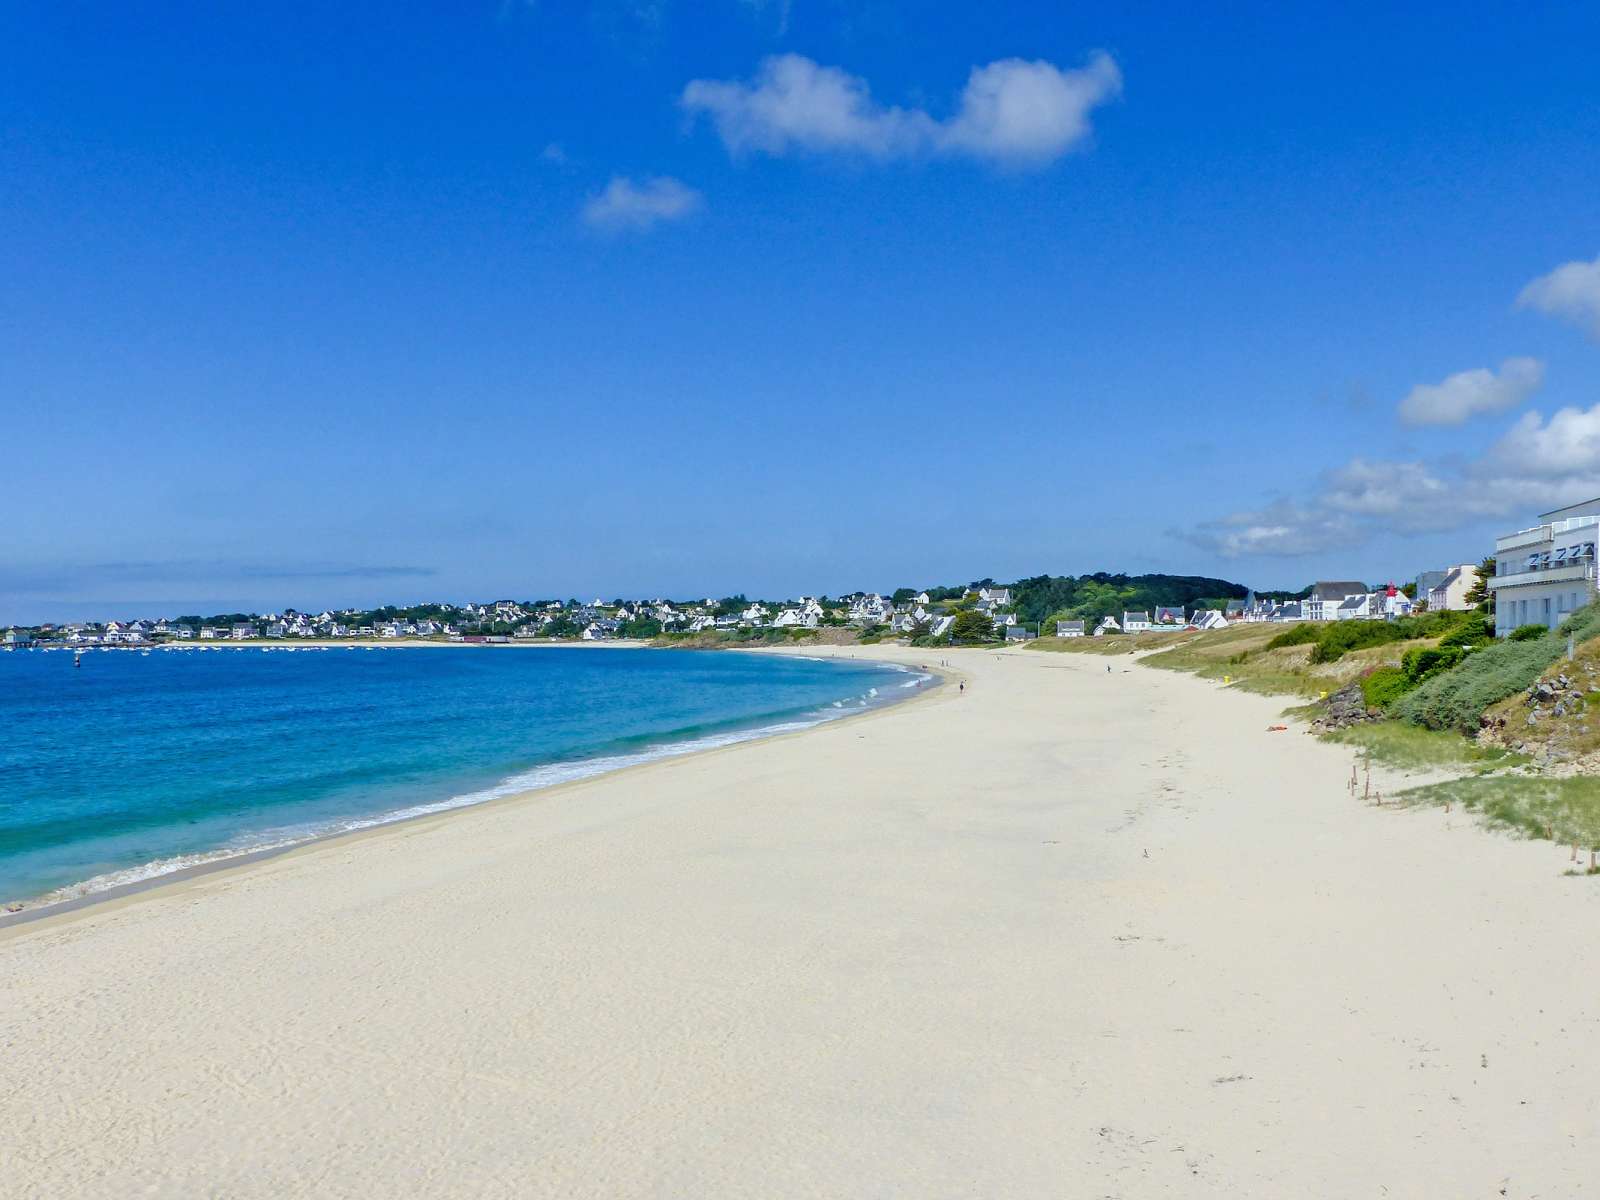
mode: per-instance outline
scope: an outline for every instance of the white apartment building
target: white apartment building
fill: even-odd
[[[1536,623],[1555,629],[1573,611],[1590,603],[1595,595],[1596,540],[1600,530],[1600,498],[1541,514],[1540,524],[1496,539],[1496,575],[1487,582],[1496,597],[1496,636],[1504,636],[1520,626]]]

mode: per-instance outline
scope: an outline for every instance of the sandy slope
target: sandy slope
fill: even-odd
[[[1365,809],[1344,794],[1349,755],[1297,733],[1265,733],[1279,705],[1164,672],[1071,655],[955,653],[972,686],[855,722],[646,769],[344,841],[0,934],[0,1195],[930,1197],[1592,1195],[1600,1156],[1600,987],[1587,948],[1600,913],[1597,882],[1561,878],[1562,852],[1485,834],[1459,818]]]

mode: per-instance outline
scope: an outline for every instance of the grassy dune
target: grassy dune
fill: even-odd
[[[1577,857],[1577,870],[1588,872],[1593,867],[1595,851],[1600,850],[1600,779],[1583,776],[1562,778],[1512,775],[1488,778],[1480,776],[1450,780],[1404,791],[1396,797],[1400,803],[1415,806],[1458,806],[1478,813],[1491,825],[1588,852],[1589,858]]]

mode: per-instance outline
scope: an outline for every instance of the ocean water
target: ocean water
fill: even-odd
[[[249,648],[88,652],[76,669],[71,652],[0,651],[0,900],[72,897],[228,856],[478,802],[670,755],[793,729],[912,694],[928,677],[879,664],[699,651],[605,651],[574,648]]]

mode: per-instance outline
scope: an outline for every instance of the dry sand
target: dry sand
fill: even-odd
[[[719,751],[349,838],[0,933],[0,1194],[9,1196],[1026,1197],[1569,1197],[1593,1193],[1600,1160],[1600,1079],[1593,1067],[1600,985],[1587,949],[1600,913],[1598,881],[1561,878],[1562,852],[1481,832],[1467,818],[1366,808],[1345,793],[1350,754],[1297,733],[1266,733],[1281,705],[1193,679],[1084,655],[949,653],[970,687],[797,736]]]

